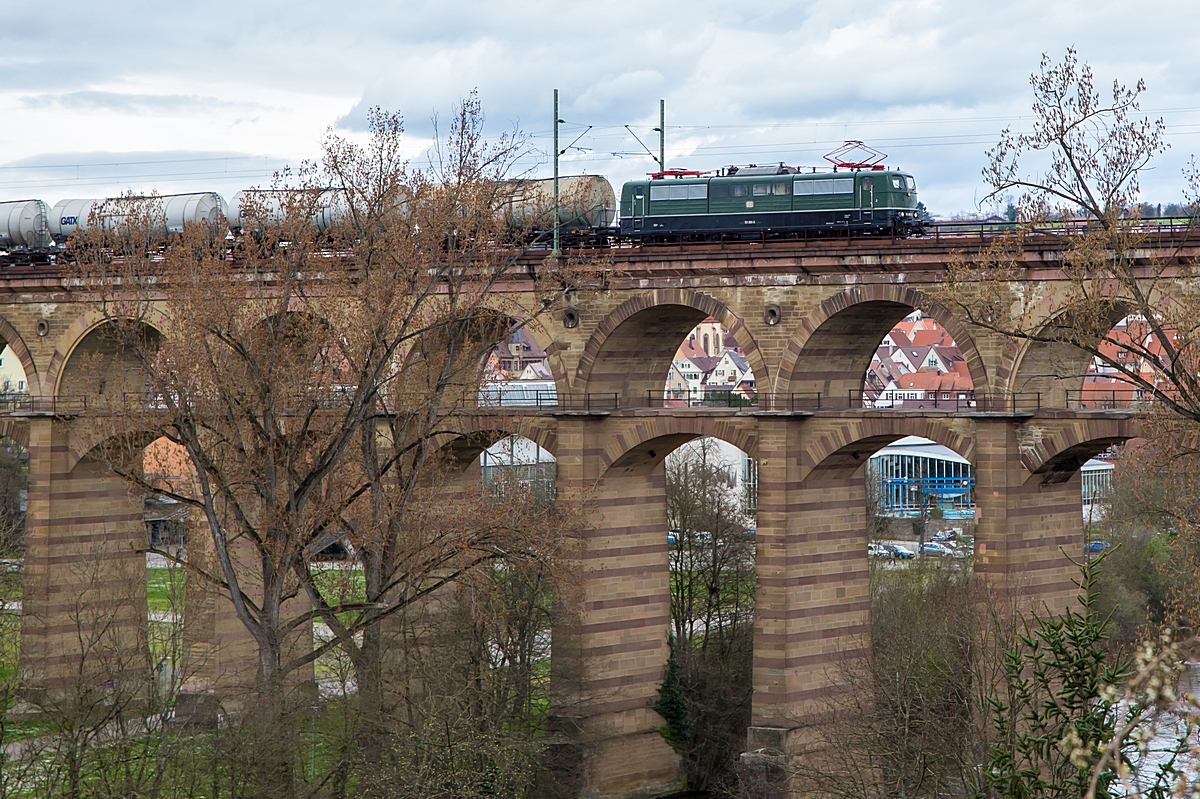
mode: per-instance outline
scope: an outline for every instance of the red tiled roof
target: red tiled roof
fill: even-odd
[[[914,330],[911,339],[912,344],[918,346],[954,346],[954,341],[945,330],[939,327],[934,329]]]

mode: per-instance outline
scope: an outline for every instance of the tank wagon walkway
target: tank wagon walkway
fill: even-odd
[[[612,279],[605,290],[582,295],[555,316],[520,318],[529,290],[518,279],[507,284],[504,307],[548,355],[556,395],[518,405],[498,402],[456,412],[449,448],[463,467],[464,482],[483,448],[513,431],[527,436],[556,456],[560,496],[586,491],[595,498],[593,523],[581,546],[582,588],[575,616],[552,636],[562,732],[578,741],[586,795],[600,797],[653,796],[679,785],[679,759],[656,731],[662,720],[651,709],[666,666],[669,613],[664,457],[686,441],[707,435],[732,443],[759,462],[753,719],[746,748],[803,752],[806,729],[819,722],[831,664],[861,647],[869,611],[865,465],[872,453],[904,436],[922,436],[950,448],[973,465],[976,482],[976,572],[1030,599],[1062,607],[1073,594],[1072,567],[1063,554],[1083,547],[1079,466],[1104,449],[1138,435],[1137,409],[1094,409],[1080,402],[1085,367],[1059,378],[1051,365],[1087,363],[1082,351],[1063,345],[1017,343],[965,323],[929,297],[953,250],[971,246],[969,241],[831,242],[766,246],[645,248],[614,252]],[[100,316],[52,270],[0,271],[0,336],[24,367],[31,396],[0,411],[0,428],[30,452],[22,669],[49,677],[70,667],[74,646],[69,616],[82,589],[79,565],[101,563],[107,576],[142,567],[133,546],[143,536],[141,503],[96,458],[80,413],[88,400],[71,389],[87,355],[101,347]],[[864,372],[884,334],[916,308],[938,319],[960,348],[976,391],[972,398],[918,409],[861,408]],[[756,403],[731,407],[682,407],[662,396],[665,378],[677,347],[697,323],[711,315],[730,331],[751,367],[760,393]],[[1028,252],[1023,280],[1053,294],[1059,279],[1052,248]],[[133,608],[124,623],[139,624]]]

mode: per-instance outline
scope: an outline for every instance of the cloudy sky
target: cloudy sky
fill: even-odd
[[[1194,44],[1200,13],[1196,0],[1153,3],[1017,0],[1001,3],[925,0],[771,0],[681,0],[594,3],[560,0],[356,2],[152,2],[125,0],[87,3],[62,0],[44,8],[11,9],[0,28],[0,199],[94,197],[125,190],[218,191],[228,199],[237,189],[268,182],[273,170],[317,155],[325,131],[361,137],[367,108],[376,105],[404,113],[416,163],[429,141],[433,113],[448,114],[458,99],[477,87],[494,133],[519,127],[531,136],[531,149],[520,168],[548,177],[552,88],[561,89],[564,145],[577,138],[563,171],[607,174],[616,185],[654,167],[636,137],[655,150],[658,100],[666,99],[668,165],[703,169],[762,160],[814,165],[844,139],[862,139],[888,153],[888,163],[914,172],[924,203],[940,216],[973,211],[984,192],[979,178],[985,151],[1003,127],[1029,125],[1029,76],[1044,51],[1058,57],[1071,44],[1093,65],[1100,83],[1146,78],[1143,110],[1166,120],[1171,150],[1143,180],[1145,200],[1175,202],[1182,194],[1181,168],[1200,147],[1200,48]]]

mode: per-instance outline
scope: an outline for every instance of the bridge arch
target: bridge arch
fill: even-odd
[[[823,395],[839,399],[862,389],[865,373],[881,340],[905,316],[915,310],[922,310],[935,318],[950,334],[959,348],[966,363],[976,392],[986,394],[990,386],[987,369],[968,328],[944,306],[936,302],[925,293],[904,284],[874,284],[853,287],[828,298],[799,323],[788,342],[774,385],[777,394],[819,392]]]
[[[493,417],[476,415],[459,415],[452,420],[454,429],[435,436],[432,441],[439,455],[444,457],[449,466],[456,471],[464,472],[469,470],[478,460],[480,454],[498,441],[510,436],[515,436],[528,439],[557,458],[558,441],[555,427],[551,425],[529,424],[512,425],[510,420],[498,420]]]
[[[103,338],[103,329],[114,321],[99,310],[88,310],[78,316],[59,337],[47,370],[44,396],[56,397],[65,396],[63,389],[65,384],[69,388],[71,365],[76,355],[81,355],[93,348],[102,353],[106,348]],[[161,337],[166,326],[166,317],[160,312],[141,322],[146,329]]]
[[[883,413],[856,419],[834,419],[817,434],[799,455],[802,482],[813,482],[848,479],[864,466],[874,453],[902,437],[915,436],[928,439],[948,448],[970,461],[974,455],[974,437],[961,419],[914,416]]]
[[[29,426],[26,420],[7,417],[0,420],[0,439],[7,439],[15,443],[24,449],[28,450],[30,435]]]
[[[997,381],[1004,379],[1009,393],[1036,393],[1041,395],[1042,407],[1068,408],[1068,391],[1079,397],[1093,358],[1092,354],[1066,340],[1041,340],[1027,339],[1015,342],[1005,350],[997,371]],[[1036,332],[1039,337],[1056,338],[1059,330],[1064,338],[1078,335],[1081,328],[1075,324],[1070,314],[1064,313],[1051,319]],[[1103,336],[1128,315],[1130,309],[1124,306],[1114,306],[1098,325],[1104,328]]]
[[[31,396],[41,396],[41,379],[35,362],[27,346],[19,333],[8,320],[0,315],[0,347],[7,344],[21,363],[26,379],[26,386]]]
[[[758,439],[752,424],[743,419],[725,419],[698,415],[685,417],[661,416],[636,419],[625,428],[607,437],[604,449],[600,454],[602,465],[602,478],[612,476],[647,475],[661,464],[670,453],[687,442],[702,437],[709,437],[719,439],[736,447],[751,457],[757,457]]]
[[[1132,416],[1127,418],[1079,419],[1049,427],[1032,422],[1022,425],[1017,429],[1022,463],[1030,473],[1029,482],[1048,484],[1067,482],[1089,460],[1112,446],[1140,436],[1141,422]]]
[[[673,356],[690,331],[706,317],[712,316],[728,329],[742,349],[760,387],[769,385],[769,374],[761,352],[743,321],[724,304],[710,295],[686,289],[655,289],[626,300],[601,321],[586,344],[575,373],[575,389],[581,393],[603,393],[638,398],[663,390]]]
[[[562,396],[570,392],[570,383],[562,355],[562,346],[556,343],[539,316],[530,314],[522,307],[507,303],[500,303],[495,310],[506,315],[513,323],[512,329],[519,325],[528,332],[547,357],[546,363],[554,382],[558,396]]]

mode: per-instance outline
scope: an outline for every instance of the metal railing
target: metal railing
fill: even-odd
[[[1154,399],[1145,397],[1132,388],[1124,390],[1102,390],[1098,389],[1066,390],[1066,409],[1073,410],[1121,410],[1146,408],[1153,404]]]
[[[747,395],[733,391],[694,393],[687,390],[671,390],[669,391],[647,391],[645,407],[650,408],[688,407],[697,408],[741,408],[758,406],[759,395]]]
[[[756,412],[809,413],[828,411],[910,411],[933,410],[970,413],[1031,413],[1043,410],[1078,410],[1093,411],[1146,409],[1154,400],[1129,391],[1086,389],[1065,391],[1065,401],[1052,401],[1040,392],[989,394],[977,392],[939,392],[923,398],[901,397],[851,390],[837,396],[819,392],[765,393],[747,395],[734,391],[697,394],[686,391],[648,391],[643,394],[600,392],[561,395],[552,390],[502,394],[482,393],[467,407],[482,411],[527,411],[605,413],[642,409],[705,409]],[[57,415],[168,410],[163,396],[138,393],[102,396],[69,395],[41,398],[24,393],[0,394],[0,413],[47,413]]]
[[[557,391],[538,390],[532,391],[493,391],[489,389],[481,391],[476,403],[477,408],[524,408],[547,409],[559,407]]]
[[[1043,409],[1041,392],[1024,392],[997,394],[969,391],[932,392],[927,396],[918,398],[879,393],[875,395],[861,390],[850,390],[850,407],[895,410],[919,410],[924,409],[1002,413],[1015,413],[1032,412]]]

